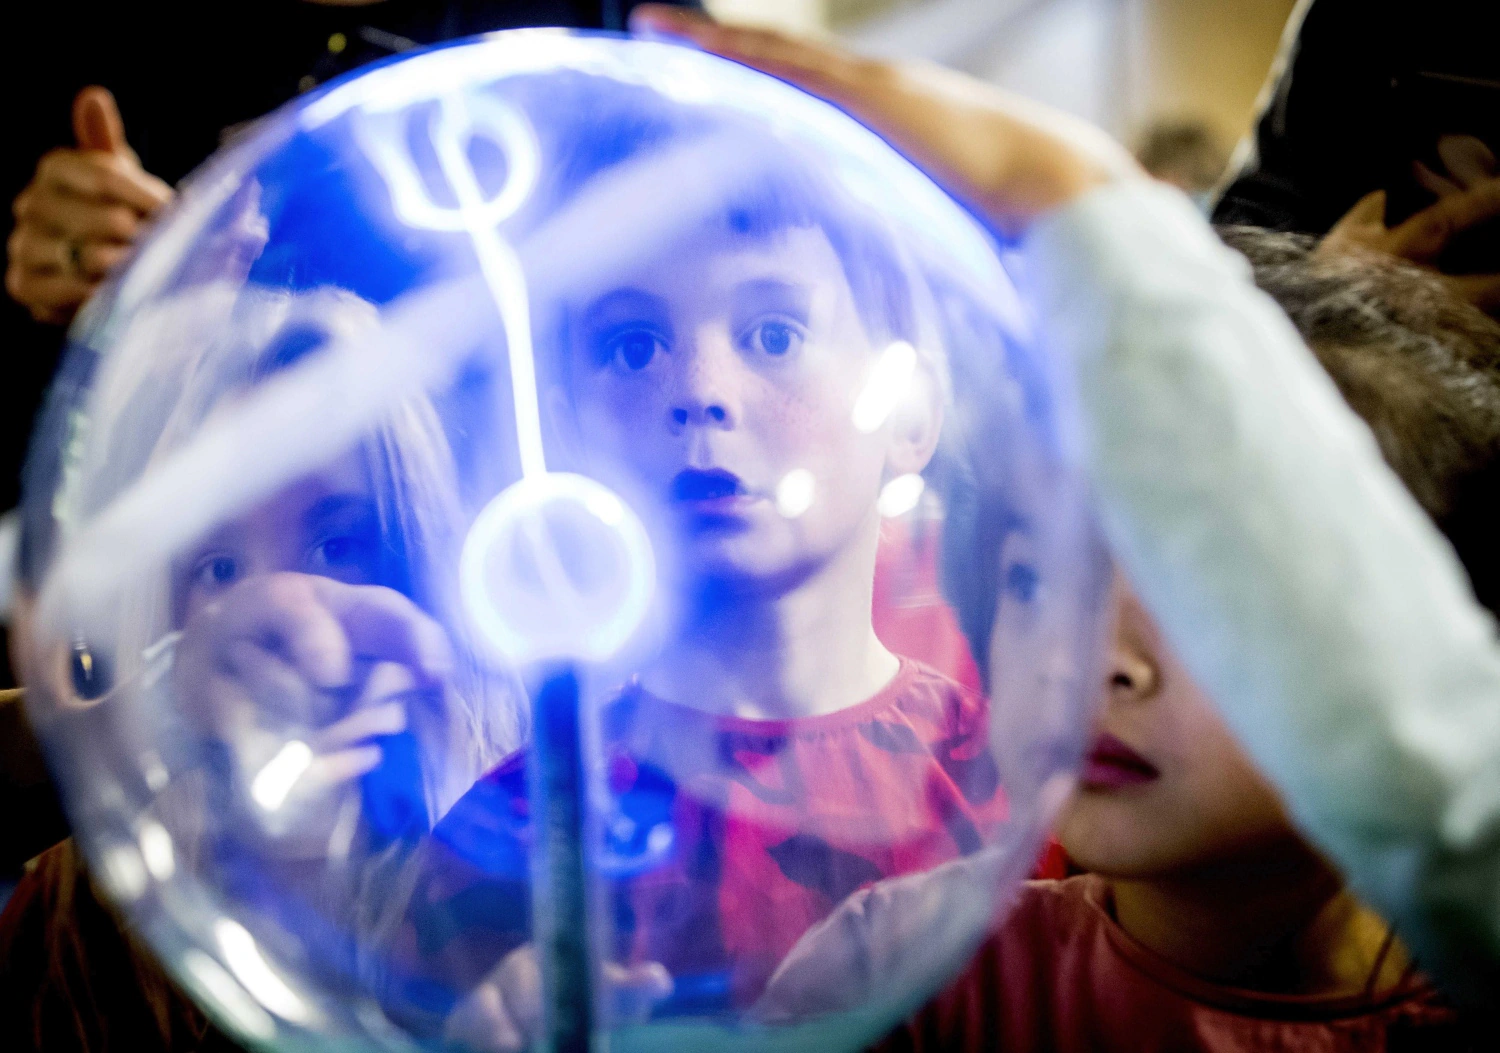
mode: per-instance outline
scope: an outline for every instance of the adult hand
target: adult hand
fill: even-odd
[[[174,197],[172,188],[144,170],[126,140],[122,121],[113,96],[104,87],[85,87],[74,100],[72,116],[77,148],[58,148],[42,156],[31,183],[14,199],[16,225],[7,244],[6,290],[40,322],[67,324],[109,271],[129,252],[144,224]]]
[[[1483,140],[1470,135],[1446,135],[1439,138],[1436,149],[1445,171],[1440,174],[1419,161],[1413,163],[1414,175],[1418,183],[1440,198],[1463,192],[1497,175],[1497,160],[1493,152]]]
[[[1439,273],[1440,256],[1456,236],[1500,216],[1500,179],[1488,178],[1448,194],[1393,228],[1385,227],[1386,191],[1375,191],[1361,199],[1324,237],[1317,250],[1320,254],[1375,252],[1406,260]],[[1500,312],[1500,274],[1442,275],[1454,294],[1491,313]]]
[[[375,739],[404,732],[415,718],[419,737],[423,721],[412,709],[453,709],[446,685],[452,660],[443,630],[407,598],[385,587],[350,585],[313,575],[280,573],[244,579],[191,616],[177,645],[172,674],[187,718],[199,735],[227,746],[239,790],[247,793],[282,855],[321,855],[325,850],[348,784],[377,767],[384,757]],[[429,755],[441,756],[445,743],[437,743]]]
[[[528,943],[508,954],[481,984],[461,1001],[449,1018],[444,1033],[444,1041],[475,1053],[524,1053],[540,1036],[543,1018],[542,1004],[543,992],[540,967],[534,947]],[[652,1005],[672,992],[672,980],[659,963],[644,963],[632,966],[605,963],[602,977],[611,990],[613,1014],[609,1025],[616,1027],[647,1021]]]
[[[783,79],[842,108],[882,136],[1000,232],[1019,237],[1035,219],[1114,179],[1140,171],[1126,150],[1095,126],[934,65],[888,62],[855,56],[823,43],[795,39],[770,30],[723,26],[687,9],[647,3],[631,12],[631,30],[642,35],[660,34],[683,39],[708,51]]]

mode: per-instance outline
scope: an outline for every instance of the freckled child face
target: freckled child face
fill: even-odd
[[[583,306],[573,321],[569,380],[589,470],[633,500],[665,511],[679,556],[693,576],[764,582],[799,579],[878,526],[877,502],[890,438],[885,429],[863,435],[852,426],[852,409],[876,352],[861,322],[843,267],[824,232],[814,227],[792,227],[764,237],[709,235],[663,255]],[[777,487],[797,470],[811,474],[813,503],[797,516],[778,510]]]
[[[241,518],[220,527],[173,570],[175,624],[182,626],[192,615],[238,581],[263,574],[292,571],[336,579],[351,584],[372,584],[380,580],[381,546],[377,510],[366,468],[361,458],[352,453],[281,490]]]

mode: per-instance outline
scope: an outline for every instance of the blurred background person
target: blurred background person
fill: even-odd
[[[1480,0],[1300,0],[1262,96],[1255,134],[1244,143],[1237,172],[1212,213],[1215,222],[1248,224],[1329,237],[1330,249],[1390,254],[1449,277],[1452,291],[1492,314],[1500,309],[1500,187],[1495,156],[1500,147],[1500,53],[1494,45],[1500,26],[1500,8]]]
[[[1482,0],[1301,0],[1292,16],[1260,103],[1254,136],[1241,153],[1240,169],[1216,208],[1214,220],[1322,235],[1366,193],[1414,180],[1413,165],[1437,150],[1440,137],[1465,135],[1486,138],[1500,120],[1500,54],[1495,47],[1500,11]],[[1458,169],[1437,174],[1453,177],[1460,186],[1495,172],[1492,153],[1486,163],[1446,150],[1447,158],[1429,157],[1426,163]]]
[[[1228,160],[1228,154],[1219,143],[1213,130],[1203,120],[1162,120],[1148,125],[1135,150],[1136,157],[1148,174],[1177,187],[1190,196],[1207,213],[1212,206],[1214,191],[1223,176]]]

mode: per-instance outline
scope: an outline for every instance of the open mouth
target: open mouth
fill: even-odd
[[[673,500],[678,503],[694,505],[725,505],[733,503],[734,499],[748,496],[745,488],[738,477],[732,473],[721,469],[687,469],[678,473],[673,480],[671,490]]]
[[[1106,733],[1100,736],[1086,760],[1080,776],[1081,783],[1087,788],[1108,789],[1149,783],[1160,777],[1160,772],[1154,765],[1114,736]]]

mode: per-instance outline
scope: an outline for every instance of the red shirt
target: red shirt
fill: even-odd
[[[893,653],[917,660],[972,691],[983,693],[979,671],[954,611],[943,596],[940,580],[941,520],[906,517],[882,520],[873,585],[872,624],[878,637]]]
[[[668,1012],[707,1012],[750,1004],[795,940],[849,894],[876,880],[930,868],[988,843],[1007,814],[988,738],[985,700],[916,662],[904,658],[891,684],[866,702],[833,714],[783,722],[722,717],[665,701],[633,686],[606,708],[601,732],[613,812],[603,817],[604,845],[596,853],[614,923],[612,958],[626,962],[659,961],[677,984]],[[528,938],[524,907],[528,831],[523,757],[517,755],[481,782],[440,822],[414,903],[412,935],[425,972],[461,991],[478,982],[507,950]]]
[[[1002,927],[985,942],[960,978],[879,1046],[879,1053],[950,1053],[954,1051],[1047,1050],[1059,1053],[1107,1053],[1148,1050],[1166,1053],[1306,1053],[1465,1048],[1454,1011],[1419,977],[1374,996],[1313,997],[1278,995],[1227,988],[1189,975],[1136,942],[1115,923],[1110,913],[1107,882],[1095,875],[1030,883]]]

